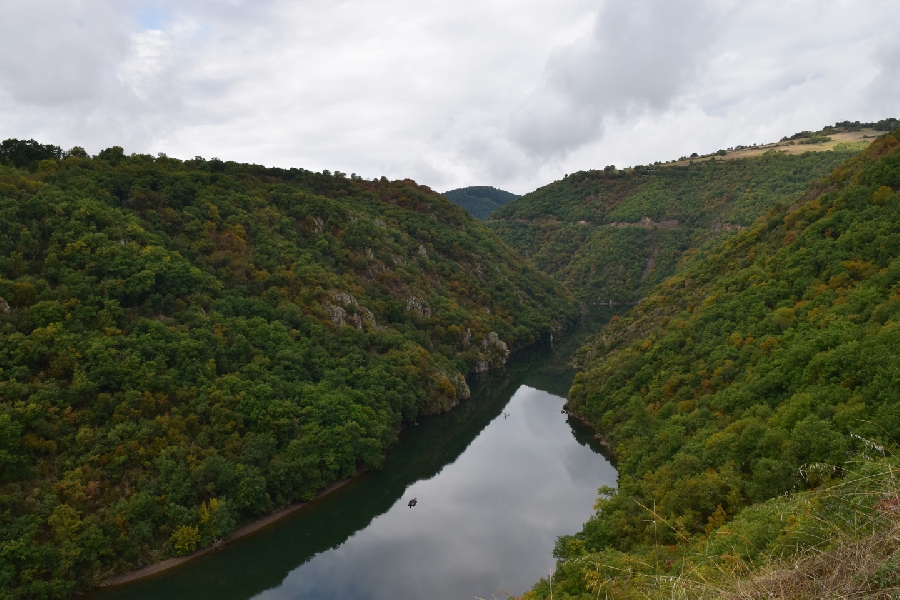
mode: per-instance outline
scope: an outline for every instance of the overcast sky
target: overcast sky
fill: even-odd
[[[191,158],[196,155],[288,167],[338,170],[365,176],[411,177],[440,191],[467,185],[492,185],[521,194],[576,170],[648,163],[740,144],[759,143],[842,120],[871,120],[900,115],[900,4],[895,0],[707,0],[0,0],[0,138],[33,138],[67,148],[79,144],[92,153],[114,144],[136,152]]]

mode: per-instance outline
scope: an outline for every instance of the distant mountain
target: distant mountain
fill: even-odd
[[[489,186],[471,186],[443,192],[443,195],[452,202],[463,207],[478,219],[486,221],[494,210],[519,197],[520,196]]]
[[[592,303],[634,303],[674,272],[683,255],[750,225],[779,202],[790,204],[800,201],[814,180],[822,177],[869,145],[877,134],[871,129],[871,138],[832,145],[830,151],[819,151],[819,145],[788,146],[815,149],[794,155],[771,148],[760,155],[730,160],[721,157],[684,164],[638,166],[620,171],[613,166],[604,169],[578,172],[535,190],[493,212],[487,224],[504,241],[532,261],[540,269],[555,276],[584,301]]]

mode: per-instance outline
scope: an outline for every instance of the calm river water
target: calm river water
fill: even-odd
[[[469,379],[473,397],[451,413],[419,421],[419,425],[407,428],[380,471],[365,473],[339,489],[258,532],[157,576],[91,593],[90,600],[213,600],[384,599],[427,598],[468,599],[521,594],[553,568],[552,548],[558,535],[576,532],[591,514],[599,486],[616,484],[616,472],[592,438],[592,432],[560,412],[575,372],[566,363],[585,335],[597,330],[613,313],[596,313],[554,346],[547,345],[516,354],[505,369]],[[412,509],[407,504],[414,496],[418,502]]]

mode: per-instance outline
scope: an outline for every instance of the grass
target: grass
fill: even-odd
[[[818,485],[816,489],[782,496],[745,509],[730,522],[711,528],[707,535],[691,539],[684,537],[678,546],[657,546],[626,553],[609,550],[587,554],[567,562],[581,562],[583,592],[554,590],[556,598],[733,599],[881,598],[900,599],[900,459],[879,446],[868,444],[877,456],[861,456],[844,466],[808,465],[799,475]],[[546,579],[522,599],[550,598]],[[677,528],[645,506],[649,519],[661,527]],[[560,563],[561,569],[577,565]]]
[[[711,157],[717,160],[727,160],[759,156],[771,150],[792,154],[801,154],[805,152],[820,152],[834,150],[840,145],[846,150],[862,150],[882,133],[869,129],[859,131],[835,133],[828,136],[832,141],[814,144],[799,144],[794,141],[788,141],[771,143],[729,151],[723,156],[719,156],[714,153],[663,164],[662,166],[686,166],[693,163],[708,161]]]

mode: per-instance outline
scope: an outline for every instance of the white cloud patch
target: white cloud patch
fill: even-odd
[[[531,152],[541,156],[562,153],[595,140],[602,135],[604,118],[639,115],[649,110],[663,110],[695,80],[703,56],[712,40],[717,16],[705,2],[690,0],[660,2],[656,0],[636,0],[631,2],[609,2],[604,5],[590,34],[554,52],[548,62],[544,86],[528,97],[522,107],[514,113],[511,130],[512,137]]]
[[[3,41],[0,59],[0,90],[9,97],[7,101],[22,106],[44,106],[51,110],[61,105],[95,99],[106,83],[111,70],[128,50],[128,34],[123,28],[123,20],[110,1],[85,2],[76,0],[65,2],[49,0],[30,0],[26,2],[5,2],[0,5],[0,37]]]
[[[30,137],[62,145],[83,145],[93,152],[116,143],[130,150],[190,157],[196,154],[268,164],[355,172],[365,176],[412,177],[437,189],[488,183],[522,193],[577,169],[651,162],[748,142],[762,142],[838,120],[898,116],[900,45],[883,24],[897,22],[900,8],[891,0],[806,0],[743,2],[732,0],[480,0],[304,0],[157,0],[35,0],[0,5],[0,33],[5,41],[0,59],[0,137]]]

